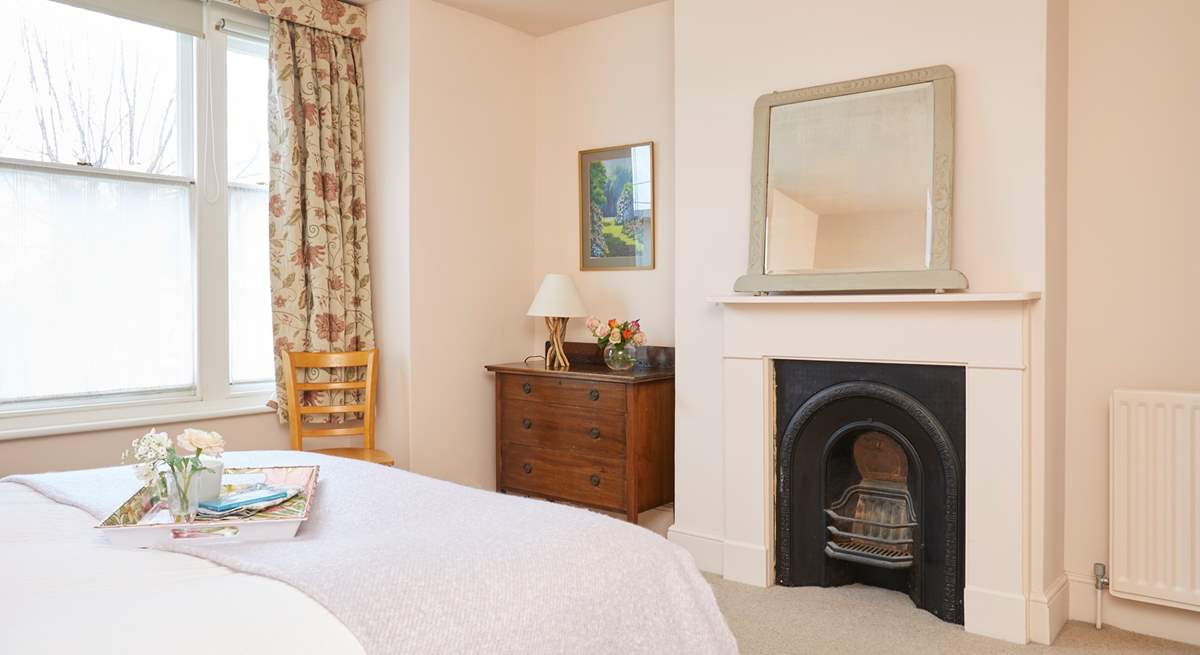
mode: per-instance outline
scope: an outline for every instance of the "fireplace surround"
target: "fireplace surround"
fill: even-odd
[[[964,540],[964,444],[965,372],[962,367],[846,362],[779,360],[774,362],[776,422],[776,583],[787,586],[838,586],[857,582],[907,593],[916,605],[949,622],[962,623]]]
[[[710,478],[696,478],[687,469],[677,470],[677,486],[711,501],[702,507],[676,502],[676,523],[668,531],[669,538],[691,552],[702,569],[742,583],[760,586],[777,584],[777,502],[779,494],[776,441],[796,410],[777,406],[777,363],[785,362],[909,366],[918,373],[948,366],[961,372],[964,398],[961,450],[961,620],[967,632],[1023,643],[1032,639],[1046,644],[1066,615],[1065,583],[1043,588],[1041,578],[1048,554],[1034,543],[1046,517],[1031,477],[1041,462],[1032,431],[1039,415],[1038,372],[1031,369],[1031,350],[1038,348],[1030,328],[1040,295],[1034,292],[933,294],[720,296],[709,299],[721,308],[720,388],[711,401],[721,405],[721,475],[715,489]],[[937,416],[937,400],[912,393],[912,386],[883,380],[884,385],[906,391]],[[696,518],[719,516],[720,531],[699,527]],[[827,522],[816,531],[827,544],[829,534]],[[938,416],[950,436],[952,420]],[[857,471],[856,465],[842,462],[843,469]],[[919,512],[924,501],[913,495]]]

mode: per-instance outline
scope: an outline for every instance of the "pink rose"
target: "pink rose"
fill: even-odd
[[[602,324],[595,330],[595,334],[597,337],[602,339],[607,337],[610,332],[610,327],[606,324]]]
[[[640,347],[646,344],[647,339],[645,333],[639,331],[634,335],[633,340],[634,344]]]

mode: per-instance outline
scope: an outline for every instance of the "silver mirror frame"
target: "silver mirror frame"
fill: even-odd
[[[968,288],[967,279],[961,272],[951,269],[951,222],[953,198],[954,132],[954,72],[948,65],[930,67],[789,91],[769,93],[759,97],[754,108],[753,158],[752,163],[749,261],[747,273],[736,281],[734,291],[757,293],[881,291],[939,291]],[[929,267],[925,269],[893,271],[851,271],[774,274],[766,274],[766,230],[767,182],[771,109],[782,105],[911,85],[932,82],[934,93],[933,187],[933,215]]]

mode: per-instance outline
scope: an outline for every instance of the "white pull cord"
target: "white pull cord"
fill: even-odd
[[[205,136],[202,148],[202,158],[201,165],[202,169],[208,168],[211,175],[206,177],[206,183],[203,192],[204,200],[211,204],[217,203],[221,197],[221,189],[219,183],[220,172],[215,157],[215,122],[212,87],[212,72],[211,67],[213,39],[205,39],[202,45],[202,54],[204,61],[203,69],[205,77],[205,105],[202,110],[205,129]],[[207,13],[207,3],[205,7]],[[207,24],[207,16],[205,22]]]

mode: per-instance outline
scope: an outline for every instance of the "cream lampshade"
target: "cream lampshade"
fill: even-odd
[[[546,275],[527,312],[527,316],[545,317],[551,345],[546,361],[547,368],[565,369],[570,367],[563,345],[567,321],[572,317],[586,316],[587,312],[572,279],[564,274],[551,273]]]

